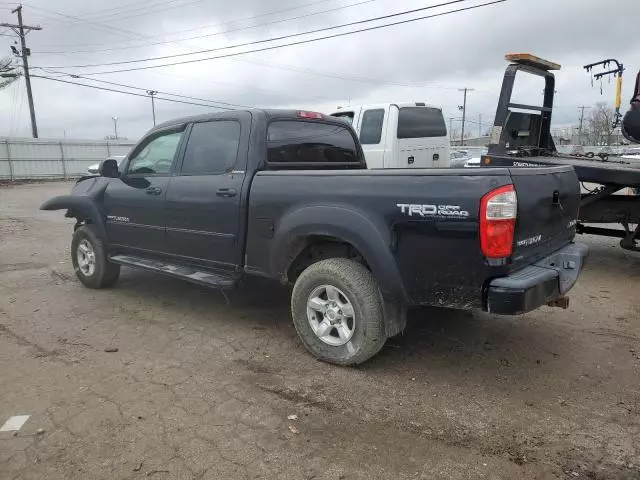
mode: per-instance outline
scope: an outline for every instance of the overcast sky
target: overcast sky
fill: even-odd
[[[234,104],[263,107],[296,107],[331,112],[339,105],[414,100],[442,106],[446,118],[460,118],[461,87],[473,88],[467,99],[467,114],[471,122],[483,121],[485,130],[492,122],[507,52],[529,52],[563,65],[557,75],[554,126],[564,126],[578,122],[578,105],[593,105],[601,100],[613,106],[614,83],[593,84],[581,65],[613,56],[626,66],[622,109],[627,107],[640,63],[640,39],[637,32],[640,0],[511,0],[487,7],[331,39],[231,57],[138,71],[91,75],[94,79]],[[151,62],[82,68],[77,65],[103,64],[217,48],[302,32],[433,5],[444,0],[282,0],[113,0],[107,3],[78,0],[29,0],[23,7],[24,23],[43,27],[27,36],[32,67],[54,67],[46,71],[34,68],[31,73],[139,93],[145,92],[61,75],[70,73],[82,75],[238,52],[444,12],[490,1],[472,0],[370,23],[273,42]],[[136,139],[152,126],[151,100],[36,78],[32,80],[40,137],[47,138],[100,138],[113,133],[113,115],[118,117],[118,135]],[[29,114],[23,80],[0,91],[0,136],[30,136]],[[157,100],[156,109],[157,121],[216,109]],[[541,101],[542,83],[525,82],[519,92],[521,100]],[[0,0],[0,22],[16,22],[12,2]],[[0,36],[0,50],[8,55],[16,37]],[[478,123],[469,123],[468,128],[478,131]],[[0,29],[4,36],[12,32]]]

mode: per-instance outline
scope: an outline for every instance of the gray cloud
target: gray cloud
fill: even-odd
[[[589,76],[581,68],[583,64],[611,56],[622,60],[627,68],[624,102],[630,97],[634,74],[640,67],[640,51],[630,38],[640,11],[638,0],[617,0],[615,10],[605,0],[509,0],[504,4],[370,32],[242,56],[151,70],[96,76],[103,80],[250,106],[291,106],[329,111],[339,105],[402,100],[419,100],[443,106],[446,117],[459,117],[460,87],[475,88],[468,96],[468,113],[472,120],[492,121],[507,51],[531,52],[564,65],[557,77],[555,125],[575,123],[578,105],[604,101],[613,104],[613,84],[603,83],[603,94],[591,86]],[[154,0],[136,3],[126,0],[100,6],[79,0],[31,0],[24,8],[25,23],[41,23],[43,30],[29,34],[28,41],[33,53],[29,61],[35,66],[53,66],[111,62],[187,52],[194,49],[213,48],[308,30],[434,4],[437,0],[410,0],[401,3],[380,0],[305,18],[198,39],[153,45],[148,44],[236,29],[353,4],[359,0],[328,0],[266,17],[263,13],[310,4],[311,0],[234,1]],[[135,139],[151,126],[150,100],[56,83],[42,79],[33,79],[39,129],[42,137],[68,136],[97,139],[112,132],[111,115],[119,116],[119,133]],[[0,92],[0,134],[30,135],[23,82]],[[158,120],[211,110],[205,107],[158,102],[157,109]],[[539,102],[540,86],[526,84],[521,95]],[[10,5],[0,4],[0,21],[12,21]],[[264,16],[216,27],[206,27],[258,15]],[[109,52],[67,53],[78,50],[96,50],[116,48]],[[9,46],[10,37],[1,36],[0,43]],[[72,69],[79,74],[97,69]],[[65,18],[49,11],[82,19]]]

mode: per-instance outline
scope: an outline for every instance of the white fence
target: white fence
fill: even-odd
[[[101,141],[55,140],[15,138],[0,138],[0,180],[36,179],[51,178],[71,178],[87,174],[87,167],[112,155],[125,155],[135,143],[128,141]]]

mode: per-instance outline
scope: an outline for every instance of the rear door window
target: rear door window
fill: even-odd
[[[240,140],[240,126],[239,122],[231,120],[216,121],[197,123],[193,125],[186,147],[181,173],[190,175],[223,173],[231,169],[235,164]]]
[[[399,109],[397,139],[437,137],[443,137],[447,135],[446,125],[441,110],[435,108],[423,107],[402,107]]]
[[[384,109],[373,109],[365,111],[362,117],[362,120],[360,132],[360,140],[361,144],[379,144],[381,139],[384,116]]]
[[[360,165],[360,159],[354,138],[350,130],[344,126],[316,122],[294,121],[275,121],[268,126],[268,163],[272,165],[305,166],[312,167],[343,165]]]

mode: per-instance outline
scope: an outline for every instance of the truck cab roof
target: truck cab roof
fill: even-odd
[[[151,131],[161,130],[167,128],[192,123],[204,122],[219,119],[225,119],[233,117],[242,112],[249,113],[253,116],[262,117],[266,120],[279,119],[284,120],[288,119],[293,120],[313,120],[313,117],[303,116],[301,114],[321,115],[321,118],[316,119],[340,125],[345,125],[340,120],[330,116],[306,110],[286,109],[256,109],[241,109],[218,112],[182,117],[170,120],[156,125]]]

